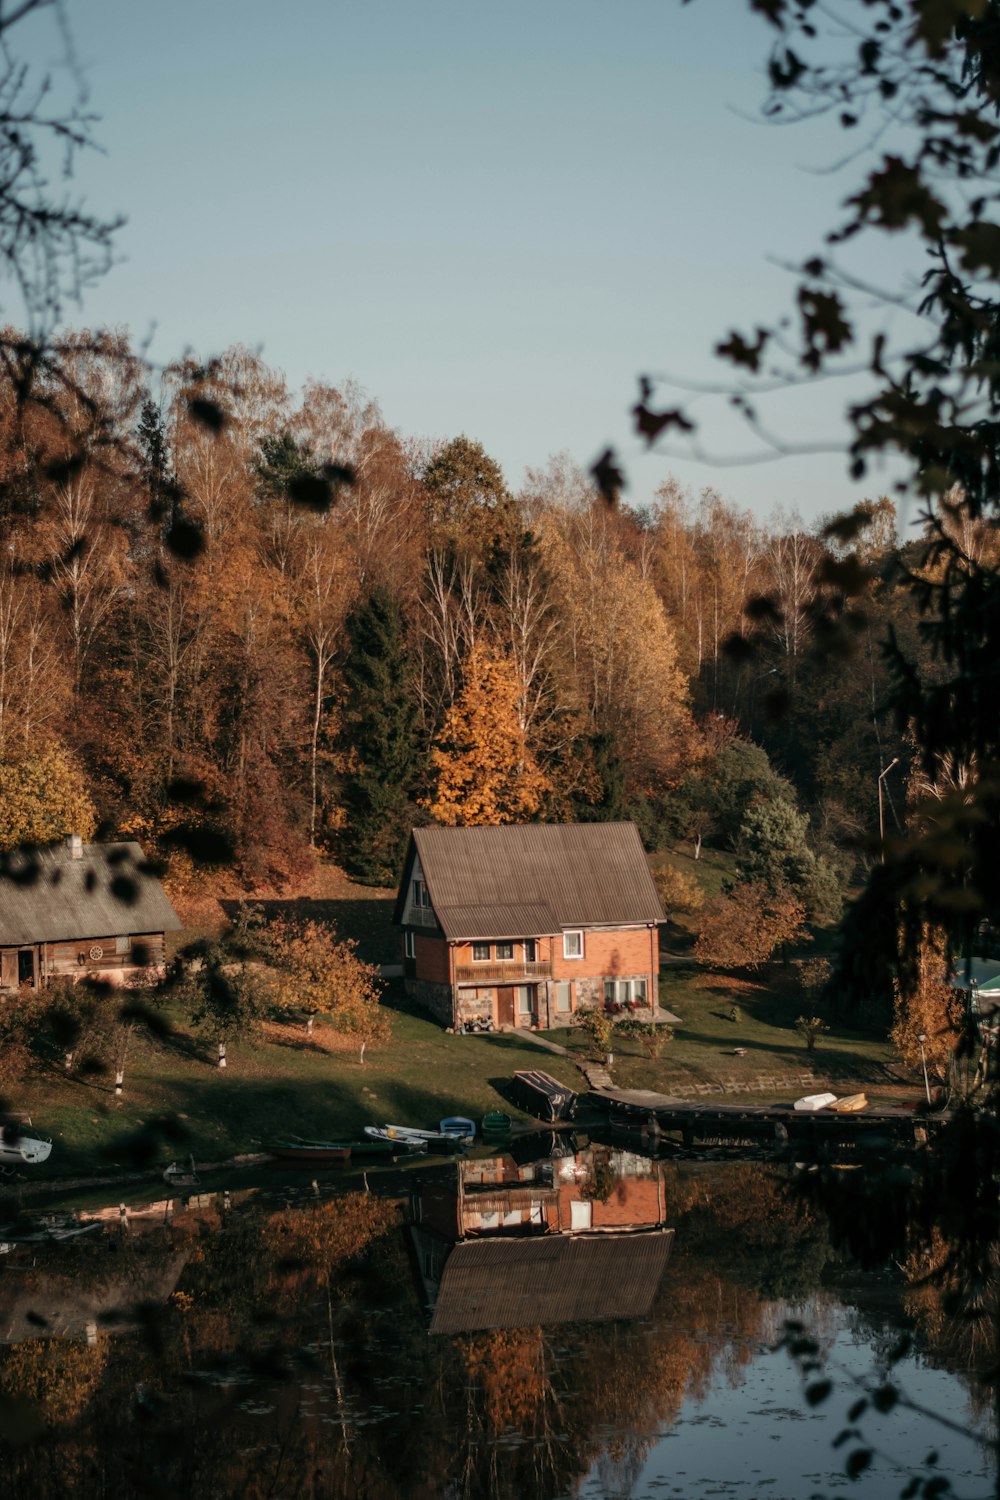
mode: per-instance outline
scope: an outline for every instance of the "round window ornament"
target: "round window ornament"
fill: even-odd
[[[96,944],[89,948],[89,957],[93,960],[100,960],[104,955],[104,951],[102,945]]]

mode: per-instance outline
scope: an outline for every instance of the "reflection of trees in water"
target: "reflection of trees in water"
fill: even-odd
[[[595,1466],[609,1494],[628,1494],[660,1429],[675,1419],[686,1397],[701,1398],[720,1374],[737,1384],[758,1349],[776,1335],[765,1296],[807,1300],[825,1274],[845,1261],[820,1204],[798,1197],[781,1174],[759,1166],[667,1170],[667,1197],[678,1236],[650,1318],[638,1322],[491,1330],[452,1338],[431,1338],[415,1291],[396,1205],[361,1194],[274,1210],[244,1208],[195,1229],[73,1247],[51,1259],[69,1278],[101,1273],[110,1259],[138,1293],[152,1264],[186,1251],[183,1275],[167,1303],[143,1310],[133,1331],[100,1334],[97,1347],[42,1338],[0,1355],[0,1385],[21,1416],[16,1434],[8,1417],[4,1434],[5,1494],[12,1500],[56,1500],[71,1484],[80,1495],[108,1493],[331,1497],[494,1499],[572,1493]],[[929,1361],[953,1366],[978,1349],[978,1335],[949,1324],[947,1299],[916,1277],[904,1297]],[[814,1325],[826,1303],[814,1297],[808,1311]]]

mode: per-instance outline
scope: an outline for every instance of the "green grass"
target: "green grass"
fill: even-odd
[[[691,1095],[696,1084],[746,1083],[745,1094],[767,1102],[795,1098],[802,1088],[769,1087],[762,1094],[753,1087],[758,1077],[808,1072],[836,1087],[847,1083],[889,1096],[897,1085],[898,1059],[892,1047],[878,1036],[833,1025],[819,1040],[811,1055],[793,1026],[802,1009],[802,999],[793,971],[770,970],[766,979],[744,980],[710,973],[693,966],[667,969],[660,978],[660,1004],[678,1015],[682,1022],[658,1059],[648,1059],[638,1038],[615,1037],[613,1078],[619,1087]],[[589,1044],[581,1031],[549,1033],[583,1060]],[[747,1048],[745,1057],[734,1056],[735,1047]],[[730,1019],[734,1003],[739,1009],[739,1020]]]
[[[116,1104],[111,1081],[105,1077],[81,1083],[52,1072],[29,1078],[9,1101],[13,1108],[30,1113],[38,1133],[54,1140],[50,1162],[31,1171],[32,1180],[65,1179],[153,1166],[192,1153],[198,1161],[220,1160],[261,1149],[269,1140],[291,1133],[323,1139],[351,1139],[364,1124],[391,1121],[432,1129],[445,1114],[464,1114],[478,1120],[486,1111],[501,1109],[520,1117],[503,1093],[516,1070],[542,1067],[578,1088],[581,1077],[572,1063],[507,1035],[448,1036],[433,1020],[410,1009],[394,984],[388,997],[394,1020],[392,1043],[368,1053],[362,1066],[356,1052],[326,1051],[296,1032],[280,1042],[229,1042],[227,1070],[215,1066],[215,1045],[178,1025],[169,1041],[137,1040],[126,1072],[124,1098]],[[154,1122],[175,1117],[184,1134],[165,1135]]]

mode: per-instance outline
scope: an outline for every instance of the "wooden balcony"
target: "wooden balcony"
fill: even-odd
[[[468,984],[472,983],[494,985],[499,984],[504,985],[524,983],[551,977],[552,965],[550,961],[525,962],[517,960],[495,962],[483,962],[455,966],[455,983]]]

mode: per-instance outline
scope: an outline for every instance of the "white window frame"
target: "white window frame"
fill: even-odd
[[[556,981],[555,1004],[556,1015],[567,1015],[571,1013],[573,1009],[573,986],[571,981],[565,980]],[[560,991],[563,986],[565,986],[566,997],[567,1003],[565,1007],[561,1007],[559,1003]]]
[[[563,958],[567,960],[582,960],[585,955],[585,949],[584,934],[582,929],[575,929],[562,932],[563,944]],[[570,952],[568,946],[570,939],[576,938],[579,943],[579,952]]]
[[[472,958],[473,962],[489,962],[491,957],[491,945],[487,942],[474,942],[472,945]],[[485,949],[485,953],[477,952],[477,949]]]
[[[496,941],[495,948],[495,953],[497,961],[509,961],[513,960],[514,952],[513,954],[514,944],[512,940]],[[506,953],[501,953],[502,947],[511,950]]]
[[[404,933],[404,956],[408,959],[415,959],[416,954],[415,949],[415,933],[407,929]]]
[[[425,881],[420,878],[414,878],[411,885],[412,904],[415,908],[424,909],[430,909],[431,905]]]

